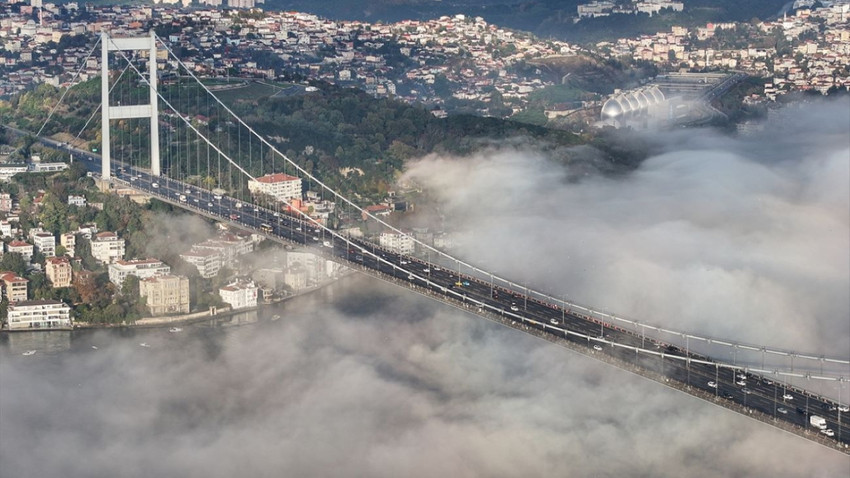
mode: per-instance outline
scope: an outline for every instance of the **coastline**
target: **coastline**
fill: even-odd
[[[261,303],[253,307],[233,309],[229,306],[211,309],[207,311],[171,316],[149,317],[143,318],[131,323],[119,323],[97,324],[82,322],[75,322],[72,327],[28,329],[12,329],[4,328],[0,329],[0,333],[39,332],[68,331],[90,329],[133,328],[161,328],[179,325],[184,325],[222,318],[226,318],[238,314],[261,310],[319,290],[344,278],[354,271],[349,270],[342,273],[339,277],[328,280],[314,286],[303,289],[294,294],[270,301]]]

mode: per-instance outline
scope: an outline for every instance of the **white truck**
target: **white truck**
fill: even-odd
[[[815,427],[821,430],[825,430],[827,428],[827,424],[825,418],[818,416],[814,415],[810,416],[810,424]]]

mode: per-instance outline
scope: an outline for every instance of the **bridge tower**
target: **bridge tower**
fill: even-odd
[[[106,180],[111,178],[110,160],[110,120],[117,119],[144,118],[150,117],[150,130],[151,174],[158,177],[161,173],[160,167],[157,86],[157,53],[155,32],[151,29],[150,36],[142,37],[110,38],[104,30],[101,34],[102,56],[101,60],[102,94],[101,108],[102,116],[102,177]],[[108,55],[110,51],[134,51],[136,50],[148,50],[149,81],[149,103],[145,104],[120,106],[111,106],[109,100],[109,76]]]

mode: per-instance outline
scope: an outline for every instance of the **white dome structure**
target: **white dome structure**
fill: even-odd
[[[666,100],[663,94],[656,85],[626,92],[622,92],[612,96],[604,103],[601,112],[603,119],[611,119],[623,116],[633,116],[648,112],[652,108],[660,104]]]

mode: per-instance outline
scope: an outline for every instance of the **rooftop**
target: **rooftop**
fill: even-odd
[[[300,180],[300,178],[292,176],[282,173],[274,173],[255,178],[257,182],[266,183],[268,184],[291,181]]]

